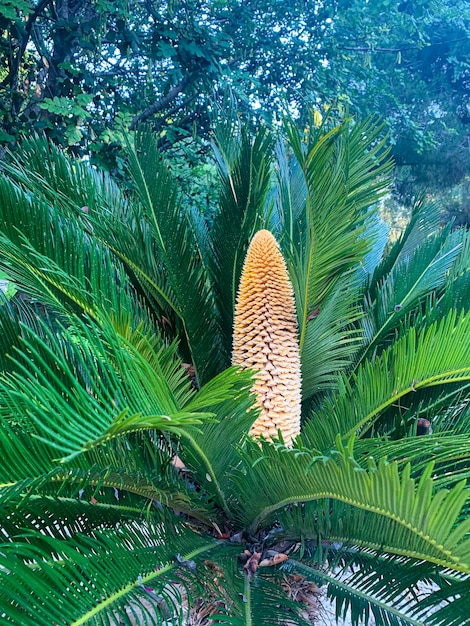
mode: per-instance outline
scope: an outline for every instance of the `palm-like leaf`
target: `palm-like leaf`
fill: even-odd
[[[130,317],[135,325],[142,321],[148,325],[147,312],[132,290],[121,265],[112,258],[108,250],[84,231],[84,225],[80,218],[62,215],[59,209],[52,207],[43,200],[32,199],[28,194],[14,187],[10,181],[3,178],[0,182],[2,195],[1,214],[2,233],[0,237],[0,265],[24,292],[62,314],[79,314],[83,312],[97,319],[105,312],[113,314],[115,318]]]
[[[450,583],[451,577],[437,573],[435,569],[424,562],[403,558],[390,558],[374,551],[362,552],[342,550],[338,556],[333,549],[326,559],[333,567],[335,573],[293,560],[286,563],[283,569],[297,572],[321,584],[328,583],[328,596],[336,601],[336,617],[345,617],[349,613],[352,625],[369,623],[370,616],[374,618],[376,623],[397,626],[423,626],[429,624],[445,626],[449,624],[468,624],[468,580],[456,578]],[[458,602],[453,602],[453,593],[458,597]],[[426,590],[423,589],[422,580],[426,580]],[[435,607],[440,603],[441,607],[436,612]]]
[[[300,332],[300,346],[302,351],[305,342],[309,315],[320,306],[339,278],[361,262],[370,244],[363,235],[365,222],[370,215],[369,207],[381,197],[387,188],[391,162],[384,161],[384,141],[378,139],[382,128],[370,120],[351,129],[347,123],[337,126],[322,136],[317,134],[306,150],[295,124],[288,123],[286,129],[295,156],[304,174],[306,189],[306,205],[302,220],[295,224],[293,216],[288,219],[294,226],[290,253],[288,257],[297,302]]]
[[[390,251],[375,268],[371,282],[369,291],[373,292],[376,287],[396,266],[410,258],[414,255],[415,251],[423,245],[429,237],[433,236],[439,230],[441,218],[440,213],[440,206],[436,203],[431,203],[420,197],[412,206],[411,217],[405,229],[402,234],[392,247]]]
[[[84,208],[92,212],[96,210],[112,211],[124,216],[129,211],[129,202],[120,189],[109,176],[90,166],[88,162],[72,160],[61,150],[44,137],[34,136],[23,141],[20,155],[16,153],[9,154],[9,159],[3,166],[9,177],[22,187],[30,191],[37,197],[42,198],[49,204],[76,215],[84,215]]]
[[[252,467],[249,479],[252,486],[250,492],[245,478],[240,476],[237,482],[241,503],[240,516],[253,532],[278,509],[300,502],[328,498],[351,504],[356,508],[383,517],[380,523],[359,524],[350,530],[349,539],[360,545],[379,546],[395,554],[409,554],[464,573],[470,574],[470,544],[466,537],[470,529],[470,519],[456,526],[460,512],[469,496],[463,481],[449,490],[444,489],[433,495],[432,464],[428,465],[417,483],[410,475],[411,467],[407,465],[400,476],[397,464],[382,460],[377,467],[371,459],[368,469],[361,468],[353,458],[351,442],[346,449],[341,446],[338,439],[338,451],[332,456],[316,456],[312,453],[276,449],[269,445],[264,445],[262,450],[252,445],[247,455]]]
[[[325,133],[315,131],[313,139],[305,145],[298,131],[291,122],[287,124],[287,132],[294,155],[289,158],[281,144],[278,150],[279,162],[279,197],[276,222],[282,229],[280,233],[281,244],[286,255],[296,296],[303,375],[303,399],[322,394],[325,390],[336,388],[339,372],[349,366],[357,352],[362,332],[351,325],[363,315],[357,304],[359,296],[358,287],[367,275],[366,265],[376,263],[385,243],[372,206],[382,195],[388,183],[390,164],[383,161],[386,151],[380,138],[381,127],[370,120],[351,129],[348,122]]]
[[[447,229],[430,238],[401,263],[397,262],[381,283],[373,299],[367,293],[365,308],[367,317],[364,323],[367,334],[367,347],[357,364],[363,361],[367,355],[379,351],[391,330],[397,327],[398,323],[402,319],[414,309],[432,292],[441,293],[443,287],[447,282],[449,271],[457,259],[462,247],[463,231],[457,231],[450,233]]]
[[[193,399],[190,390],[190,381],[186,378],[182,388],[183,369],[177,359],[168,359],[162,348],[162,358],[153,350],[150,359],[145,359],[137,348],[116,333],[112,326],[102,324],[99,329],[81,324],[79,337],[75,328],[64,329],[58,340],[48,331],[49,344],[36,336],[24,339],[25,348],[34,359],[35,365],[33,369],[18,359],[17,364],[21,377],[13,375],[0,382],[0,388],[8,393],[9,409],[17,413],[25,412],[37,430],[37,436],[45,438],[63,455],[80,453],[115,437],[145,429],[155,429],[176,433],[192,427],[213,416],[210,407],[231,397],[236,374],[224,373],[205,387]],[[174,354],[174,348],[166,348]]]
[[[271,180],[271,161],[270,148],[271,138],[265,129],[261,129],[252,142],[245,127],[239,130],[233,138],[226,138],[222,126],[216,134],[217,141],[215,151],[221,187],[220,196],[220,209],[214,216],[211,230],[212,248],[211,266],[215,291],[225,333],[224,339],[226,350],[230,354],[232,346],[232,331],[236,297],[243,263],[250,240],[256,231],[264,227],[267,213],[266,202]]]
[[[12,538],[10,543],[2,545],[2,555],[0,605],[9,607],[7,622],[18,623],[50,624],[52,620],[60,624],[66,614],[68,624],[80,624],[92,620],[99,624],[105,616],[124,617],[134,601],[146,614],[146,623],[162,623],[165,617],[161,607],[163,599],[172,607],[169,586],[175,586],[175,579],[183,584],[191,572],[179,564],[187,560],[202,571],[204,567],[199,556],[209,553],[215,546],[214,542],[206,541],[187,530],[173,533],[172,542],[168,542],[169,524],[158,524],[156,519],[148,522],[141,520],[139,524],[122,524],[118,529],[96,530],[93,538],[84,536],[76,525],[72,531],[65,514],[63,521],[55,510],[56,526],[47,525],[49,536],[39,532],[30,531],[21,543]],[[10,583],[17,577],[23,580],[22,590],[18,589]],[[172,551],[177,545],[180,562]],[[67,543],[60,539],[64,534],[68,535]],[[179,595],[177,591],[172,597],[177,600]]]
[[[383,412],[397,404],[401,399],[421,389],[435,390],[434,400],[445,386],[456,383],[463,385],[468,382],[470,374],[470,363],[468,357],[470,349],[470,314],[458,316],[455,311],[450,313],[438,323],[433,323],[430,327],[419,332],[413,327],[374,361],[364,363],[350,380],[344,377],[337,395],[327,400],[305,428],[304,435],[308,444],[321,451],[332,444],[338,433],[346,439],[356,432],[369,429],[380,417]],[[459,393],[459,389],[455,388],[454,393]]]
[[[318,395],[326,390],[337,389],[340,372],[348,369],[362,344],[363,340],[363,333],[356,323],[363,318],[363,311],[357,304],[358,290],[347,280],[346,284],[340,283],[328,294],[322,303],[311,315],[307,322],[304,345],[301,356],[302,364],[302,394],[305,399]]]
[[[163,163],[159,154],[156,141],[150,133],[136,133],[134,149],[130,151],[130,169],[145,211],[157,253],[167,274],[170,288],[174,296],[174,308],[182,323],[188,342],[193,362],[202,381],[206,381],[220,369],[221,350],[220,329],[217,312],[205,266],[197,261],[201,256],[195,229],[190,229],[192,223],[181,209],[175,184]],[[203,312],[203,324],[199,319]]]
[[[216,420],[210,422],[206,421],[191,432],[186,432],[182,435],[191,443],[183,452],[183,459],[193,471],[199,485],[214,499],[227,515],[231,515],[230,508],[230,484],[232,468],[239,463],[238,446],[242,444],[259,412],[253,408],[254,399],[251,393],[251,386],[253,378],[251,373],[245,371],[244,375],[239,375],[230,398],[212,406]]]

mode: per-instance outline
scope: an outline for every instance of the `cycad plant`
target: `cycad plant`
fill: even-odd
[[[470,622],[470,534],[468,477],[470,473],[470,239],[467,230],[440,227],[438,209],[431,204],[418,201],[404,235],[392,246],[376,208],[389,186],[391,172],[382,127],[373,120],[348,120],[299,132],[289,120],[276,138],[264,128],[252,136],[244,128],[220,126],[214,142],[220,189],[218,208],[205,216],[184,200],[187,189],[179,190],[150,133],[143,129],[129,139],[129,169],[132,191],[123,194],[109,178],[86,163],[74,161],[41,138],[31,138],[2,166],[0,265],[19,291],[0,306],[1,337],[0,418],[1,487],[0,621],[20,625],[184,623],[190,604],[204,599],[213,613],[209,623],[254,626],[305,623],[299,603],[285,594],[286,582],[295,576],[326,585],[340,615],[350,611],[353,623],[399,624],[459,626]],[[262,415],[299,393],[289,407],[297,424],[292,432],[273,417],[274,430],[252,428]],[[258,234],[278,256],[276,262],[246,258],[251,240]],[[248,308],[249,323],[235,320],[253,283],[256,296]],[[247,359],[244,348],[266,350],[266,359]],[[266,286],[282,265],[289,278]],[[269,379],[259,376],[264,366],[271,372]],[[276,378],[284,366],[292,375]],[[283,310],[288,299],[294,314]]]

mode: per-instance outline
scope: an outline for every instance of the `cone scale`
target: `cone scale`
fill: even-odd
[[[301,379],[297,321],[294,297],[285,262],[274,237],[267,229],[255,233],[248,250],[241,277],[235,312],[232,361],[234,365],[252,368],[257,371],[254,389],[261,412],[251,429],[251,434],[256,437],[262,435],[267,438],[277,437],[280,430],[287,445],[291,445],[292,439],[300,433],[301,395]]]

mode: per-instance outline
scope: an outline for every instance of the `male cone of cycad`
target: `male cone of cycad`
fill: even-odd
[[[262,435],[267,438],[277,437],[279,429],[286,444],[291,446],[293,438],[300,433],[301,393],[301,380],[297,322],[294,296],[284,259],[273,235],[268,230],[261,230],[254,235],[248,250],[241,277],[235,313],[232,360],[234,365],[253,368],[257,372],[254,387],[261,413],[251,428],[251,434],[256,437]]]

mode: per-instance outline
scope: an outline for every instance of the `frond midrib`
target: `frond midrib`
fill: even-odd
[[[374,596],[349,585],[345,582],[338,579],[322,570],[315,570],[301,563],[302,570],[310,570],[313,576],[340,588],[348,593],[360,598],[371,604],[378,606],[384,611],[390,613],[399,618],[405,618],[411,626],[426,626],[423,621],[418,621],[395,608],[389,604],[383,602]],[[296,566],[298,564],[294,562]]]
[[[346,433],[342,434],[342,439],[346,441],[371,420],[376,416],[381,414],[384,410],[395,404],[399,400],[410,393],[417,390],[435,386],[441,386],[445,384],[452,384],[470,381],[470,364],[469,367],[460,368],[441,373],[419,381],[412,381],[411,385],[403,389],[399,392],[380,405],[376,407],[368,414],[358,422]],[[467,374],[463,376],[459,376],[459,374]]]
[[[445,550],[443,545],[438,544],[434,539],[427,535],[417,527],[389,511],[365,503],[351,498],[343,497],[333,492],[323,491],[325,492],[317,492],[314,496],[298,494],[294,496],[284,499],[268,507],[261,511],[249,527],[249,534],[254,534],[259,527],[260,523],[274,512],[289,505],[300,502],[306,502],[328,498],[343,502],[369,512],[383,516],[403,526],[430,545],[433,549],[437,549],[449,558],[439,558],[428,554],[418,553],[407,553],[397,552],[397,554],[410,556],[431,562],[443,567],[447,567],[465,574],[470,574],[470,566],[465,564],[460,564],[458,558],[452,556],[449,550]],[[395,548],[391,548],[391,552],[395,552]]]
[[[173,493],[168,490],[158,488],[150,484],[140,487],[134,484],[126,483],[117,480],[109,480],[108,478],[98,477],[88,481],[87,485],[119,490],[125,492],[138,496],[146,500],[151,499],[155,499],[163,505],[171,508],[173,506],[178,510],[205,524],[210,524],[210,518],[208,512],[201,509],[194,508],[190,506],[190,502],[188,499],[186,507],[183,500],[187,496],[182,492],[177,492]],[[77,498],[61,496],[56,496],[49,494],[27,494],[27,501],[33,501],[50,500],[74,503],[81,502],[84,506],[88,504],[86,501],[81,501]],[[142,507],[125,507],[123,505],[98,502],[90,506],[108,509],[123,509],[140,514],[142,511]],[[71,481],[69,473],[55,476],[50,479],[51,483],[62,483],[64,482],[82,484],[84,478],[78,477]],[[19,483],[15,482],[0,484],[0,490],[14,487]],[[162,500],[162,495],[166,494],[167,498]]]
[[[179,567],[179,563],[173,562],[161,567],[157,570],[150,573],[129,584],[112,594],[92,609],[88,611],[79,619],[72,622],[70,626],[79,626],[86,623],[90,619],[96,616],[103,611],[105,611],[114,603],[118,600],[142,585],[145,587],[155,579]],[[215,548],[215,544],[211,542],[193,551],[181,556],[182,561],[190,561],[200,554]]]

